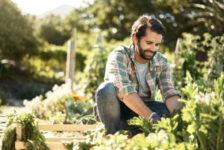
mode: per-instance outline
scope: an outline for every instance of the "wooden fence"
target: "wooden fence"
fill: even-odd
[[[75,125],[65,124],[67,125],[59,124],[50,125],[48,124],[43,124],[39,126],[40,131],[55,131],[70,132],[83,131],[87,130],[96,129],[96,125]],[[52,150],[66,150],[66,148],[62,142],[62,141],[66,141],[67,142],[75,140],[82,141],[87,139],[87,137],[83,137],[85,136],[81,137],[55,137],[47,138],[46,136],[46,140],[45,142],[49,149]],[[17,138],[15,144],[15,150],[26,150],[26,144],[28,144],[22,141],[21,142],[22,136],[22,130],[21,126],[17,126],[16,129],[16,136]]]

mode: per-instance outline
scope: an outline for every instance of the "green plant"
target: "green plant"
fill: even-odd
[[[35,150],[38,146],[38,149],[47,150],[48,150],[48,148],[44,142],[45,140],[44,136],[41,133],[38,127],[38,125],[33,115],[29,113],[24,113],[22,114],[10,114],[8,115],[8,119],[6,125],[7,129],[4,131],[4,135],[2,147],[2,150],[10,150],[15,148],[14,145],[16,139],[16,135],[15,130],[16,125],[20,125],[22,130],[22,134],[21,141],[27,142],[28,143],[27,148],[29,150]]]
[[[93,99],[97,88],[103,81],[103,80],[105,69],[106,62],[105,49],[103,45],[102,40],[101,33],[99,33],[97,41],[97,43],[94,48],[92,52],[87,59],[86,64],[86,66],[84,72],[84,91],[89,98]]]
[[[178,56],[174,56],[177,58],[178,58],[176,63],[175,61],[174,76],[174,78],[177,86],[182,87],[188,83],[183,82],[186,80],[182,80],[186,77],[186,72],[189,71],[193,79],[197,80],[201,77],[202,77],[201,65],[199,61],[197,60],[196,59],[196,54],[197,50],[201,50],[202,49],[198,49],[199,45],[198,40],[199,42],[200,38],[199,36],[194,36],[190,34],[184,33],[183,35],[183,39],[178,42],[179,43],[178,47],[181,48],[178,50],[182,52],[179,52]]]
[[[198,91],[196,87],[193,94],[189,87],[190,86],[185,87],[183,90],[189,95],[189,99],[184,101],[185,105],[185,106],[182,111],[183,115],[183,121],[187,123],[188,124],[187,129],[188,133],[192,135],[194,138],[194,140],[199,149],[222,149],[220,148],[224,146],[224,129],[224,104],[223,106],[224,100],[223,91],[220,89],[223,89],[224,85],[224,78],[223,73],[220,78],[216,81],[215,82],[215,87],[213,92],[205,93],[198,93]],[[191,84],[192,83],[192,79],[190,79]]]
[[[4,150],[14,150],[15,148],[16,134],[15,127],[16,129],[15,125],[13,126],[7,126],[6,130],[4,130],[4,136],[2,141],[2,145],[1,149]]]
[[[86,99],[81,96],[74,91],[71,91],[70,85],[68,84],[62,84],[61,86],[55,85],[52,90],[48,91],[43,98],[43,96],[38,96],[34,98],[30,101],[24,101],[24,105],[33,112],[36,117],[42,119],[46,119],[53,123],[74,123],[95,122],[94,117],[90,117],[93,119],[88,118],[88,115],[92,114],[93,110],[92,108],[93,106],[93,102]]]
[[[213,80],[218,78],[223,70],[224,54],[224,48],[223,44],[224,40],[224,36],[212,36],[208,33],[204,33],[203,36],[197,36],[187,33],[183,33],[183,39],[178,40],[177,48],[176,59],[174,71],[174,79],[175,83],[178,87],[182,87],[186,85],[185,80],[183,80],[186,76],[187,71],[190,72],[191,76],[192,76],[193,80],[199,84],[199,86],[200,90],[203,90],[203,87],[200,87],[206,84],[206,86],[212,88],[213,86]],[[208,60],[200,61],[198,60],[200,52],[206,54],[204,58]]]
[[[209,53],[208,51],[208,56],[209,56],[208,60],[206,64],[206,66],[208,69],[208,71],[206,79],[207,79],[206,84],[209,87],[213,87],[214,82],[213,84],[214,79],[216,79],[220,76],[224,69],[224,44],[223,46],[224,40],[224,35],[220,36],[217,36],[213,37],[209,34],[208,33],[203,35],[205,39],[203,45],[204,45],[210,49]]]

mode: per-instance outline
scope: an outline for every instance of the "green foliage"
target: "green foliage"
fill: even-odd
[[[46,41],[51,44],[59,45],[63,45],[65,42],[66,41],[70,38],[70,34],[68,34],[64,33],[64,28],[61,28],[64,26],[64,22],[63,21],[59,16],[56,16],[52,14],[42,18],[39,22],[39,27],[38,31],[39,31],[38,35]]]
[[[208,52],[209,57],[206,65],[208,68],[207,86],[212,87],[213,87],[213,80],[218,78],[220,75],[220,74],[224,69],[224,44],[223,46],[224,40],[224,35],[220,36],[218,36],[212,37],[212,36],[208,34],[204,34],[205,41],[204,39],[203,45],[205,45],[209,50],[209,54]]]
[[[181,100],[184,106],[181,112],[175,112],[171,114],[171,118],[162,119],[162,121],[157,124],[152,124],[146,120],[142,118],[136,118],[129,121],[133,125],[140,125],[146,135],[154,134],[154,140],[152,140],[155,145],[156,141],[164,138],[159,137],[160,132],[165,132],[167,134],[168,138],[173,139],[169,143],[172,147],[177,144],[179,146],[183,144],[188,148],[186,149],[192,149],[188,146],[192,145],[194,149],[221,149],[224,143],[223,142],[224,138],[223,134],[224,122],[223,124],[224,119],[223,115],[224,105],[223,89],[224,83],[224,78],[223,74],[215,83],[215,91],[207,93],[200,93],[195,82],[193,85],[193,80],[188,72],[187,78],[188,77],[187,81],[188,85],[183,88],[183,93],[185,93],[187,100]],[[160,147],[162,145],[157,145],[156,148]],[[164,147],[164,149],[169,149],[169,147]]]
[[[71,35],[72,32],[74,27],[77,28],[77,31],[83,33],[87,33],[88,35],[93,28],[89,25],[90,21],[87,13],[86,8],[82,8],[82,7],[80,8],[76,8],[69,14],[68,14],[64,20],[64,24],[65,24],[64,28],[64,32],[67,33],[69,33]]]
[[[84,90],[83,90],[86,95],[89,99],[94,99],[95,92],[99,85],[103,82],[105,71],[106,64],[107,58],[110,52],[120,45],[124,44],[126,45],[130,44],[130,38],[126,38],[124,41],[120,41],[112,40],[109,42],[105,42],[105,45],[103,42],[103,38],[100,31],[99,31],[95,46],[94,47],[90,53],[84,53],[84,55],[87,55],[87,60],[86,58],[84,73],[80,73],[79,75],[81,79],[80,80],[83,82],[79,82],[83,87]],[[79,78],[77,79],[78,81],[79,79]]]
[[[67,149],[68,150],[73,150],[74,143],[69,143],[65,142],[63,143],[64,145]]]
[[[1,0],[0,3],[0,10],[1,8],[0,16],[1,20],[0,25],[0,59],[5,58],[9,59],[14,60],[18,63],[23,59],[26,54],[32,55],[36,53],[38,49],[37,50],[38,43],[37,39],[34,37],[33,33],[33,29],[30,25],[26,17],[22,15],[20,10],[18,9],[14,3],[9,0]]]
[[[90,22],[90,25],[98,27],[102,30],[106,30],[107,34],[106,39],[109,40],[114,39],[118,40],[122,40],[130,35],[131,26],[136,19],[142,14],[153,15],[159,18],[163,23],[167,29],[167,36],[165,37],[165,41],[166,45],[169,45],[172,51],[176,41],[177,37],[180,37],[183,32],[188,32],[200,35],[205,32],[209,32],[213,35],[219,35],[223,33],[223,29],[222,24],[224,23],[223,12],[223,6],[224,2],[221,0],[216,0],[212,1],[208,0],[196,0],[192,1],[186,0],[181,1],[175,0],[153,0],[155,1],[143,0],[139,1],[125,0],[118,1],[114,0],[94,0],[94,2],[86,8]]]
[[[133,125],[140,126],[141,128],[141,129],[146,136],[150,133],[155,131],[155,129],[152,124],[153,123],[149,123],[149,121],[141,117],[135,117],[130,120],[128,122],[129,125]]]
[[[216,87],[214,92],[206,93],[198,93],[197,89],[195,94],[191,94],[189,100],[185,101],[184,100],[185,106],[182,111],[183,115],[183,121],[187,123],[188,124],[187,129],[188,133],[194,136],[196,138],[192,140],[194,140],[200,149],[222,149],[220,148],[224,146],[223,140],[224,140],[223,132],[224,124],[223,125],[224,118],[223,109],[224,111],[223,99],[224,99],[222,90],[221,92],[219,88],[219,87],[223,87],[223,79],[224,81],[223,75],[218,79],[219,83],[216,80]],[[188,93],[192,92],[190,91],[188,86],[184,88],[184,91],[188,91]],[[218,97],[215,96],[217,95]]]
[[[189,150],[193,149],[193,148],[190,144],[186,143],[176,143],[174,134],[170,133],[165,132],[167,131],[161,130],[156,133],[151,133],[147,136],[142,135],[144,134],[139,134],[134,137],[128,141],[128,143],[125,148],[126,149],[130,150],[133,149],[139,149],[137,150],[144,149],[167,149],[165,150],[172,149],[180,149],[178,148]],[[142,142],[143,141],[145,142]]]
[[[196,60],[196,53],[199,45],[198,40],[201,38],[198,36],[194,36],[190,34],[185,34],[187,33],[183,34],[183,39],[180,41],[179,42],[178,48],[179,54],[180,55],[176,54],[178,56],[176,56],[178,60],[175,63],[174,77],[175,81],[177,81],[180,83],[176,83],[181,87],[182,87],[186,84],[183,79],[186,77],[186,72],[189,71],[192,76],[192,77],[194,80],[198,80],[202,75],[201,67],[200,66],[200,62]]]
[[[95,32],[84,33],[79,31],[79,29],[77,29],[76,49],[76,53],[75,68],[76,73],[79,72],[83,73],[85,68],[87,59],[89,58],[93,50],[93,46],[94,46],[97,33]],[[76,80],[79,81],[79,79]]]
[[[34,79],[40,82],[47,83],[59,83],[63,81],[64,79],[65,70],[66,62],[66,52],[67,48],[66,45],[62,46],[52,45],[54,44],[49,44],[46,42],[39,48],[41,49],[35,57],[28,58],[25,60],[24,61],[32,73]]]
[[[88,135],[90,138],[82,145],[90,146],[94,149],[125,149],[129,150],[134,149],[175,149],[192,150],[200,149],[204,150],[208,149],[215,150],[221,150],[224,145],[224,100],[224,94],[223,90],[224,86],[224,75],[222,74],[219,79],[215,81],[214,91],[208,90],[200,91],[197,84],[192,82],[194,81],[189,72],[188,71],[186,80],[188,85],[183,88],[182,92],[184,93],[185,97],[184,99],[180,100],[183,104],[183,108],[170,114],[170,118],[164,118],[159,122],[154,124],[150,121],[147,120],[140,117],[134,118],[129,121],[129,125],[136,125],[141,127],[143,134],[138,134],[132,138],[128,139],[127,135],[121,133],[120,131],[113,135],[106,135],[102,136],[103,131],[88,131]],[[73,145],[77,147],[77,144]]]
[[[189,82],[185,82],[184,78],[186,77],[186,73],[188,72],[190,73],[192,78],[199,84],[203,86],[204,83],[210,87],[212,87],[212,80],[217,79],[222,71],[223,69],[224,56],[223,45],[224,38],[223,36],[219,36],[213,37],[209,34],[207,33],[203,34],[203,36],[195,36],[191,34],[187,33],[183,33],[183,39],[180,39],[178,42],[175,55],[176,59],[174,71],[174,78],[175,84],[179,87],[183,87]],[[199,55],[198,57],[199,52],[207,53],[208,61],[206,62],[202,62],[198,61]]]
[[[33,115],[29,113],[25,113],[23,114],[9,114],[8,116],[7,125],[6,123],[7,128],[4,133],[4,138],[2,148],[4,150],[14,149],[14,145],[15,139],[16,141],[15,130],[15,125],[20,125],[22,129],[22,138],[21,140],[28,143],[27,149],[30,150],[35,150],[36,148],[37,147],[44,150],[48,150],[48,149],[44,142],[45,140],[44,136],[41,133],[38,127],[38,125]],[[13,147],[11,147],[12,145]]]
[[[94,48],[92,52],[87,59],[86,64],[86,66],[84,72],[84,85],[85,93],[90,94],[86,96],[88,96],[93,99],[95,92],[97,88],[103,81],[105,69],[106,61],[107,60],[104,46],[103,46],[101,33],[99,33],[97,41],[97,43]]]
[[[47,92],[44,97],[42,96],[38,96],[34,98],[30,101],[25,101],[24,104],[26,108],[32,111],[36,117],[40,119],[44,119],[48,120],[52,123],[83,123],[81,124],[91,123],[91,124],[95,122],[94,117],[90,114],[92,114],[92,111],[93,103],[85,98],[84,98],[75,92],[71,91],[70,84],[63,84],[60,86],[55,85],[52,90]]]
[[[14,150],[15,148],[16,134],[16,130],[15,132],[16,127],[14,126],[8,126],[6,130],[4,130],[4,136],[2,141],[2,145],[1,149],[4,150]]]

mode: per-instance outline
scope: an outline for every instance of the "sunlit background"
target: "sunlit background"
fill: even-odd
[[[107,58],[111,51],[120,45],[131,45],[130,36],[132,23],[141,15],[151,15],[159,18],[166,28],[167,32],[160,47],[159,51],[167,57],[171,65],[174,84],[181,94],[183,101],[182,111],[164,120],[157,125],[141,118],[132,121],[133,125],[141,125],[144,133],[132,138],[128,136],[126,131],[112,136],[104,136],[104,130],[100,128],[81,135],[92,137],[86,141],[79,143],[67,143],[67,147],[78,149],[119,149],[183,149],[187,150],[196,149],[222,150],[224,146],[224,91],[224,66],[224,0],[218,0],[0,0],[0,144],[2,143],[2,150],[14,149],[15,140],[20,137],[31,145],[37,143],[39,150],[45,141],[38,127],[34,122],[38,121],[48,123],[50,129],[52,124],[94,124],[99,123],[94,115],[96,105],[94,95],[97,88],[103,80]],[[22,136],[15,137],[15,124],[20,125]],[[157,88],[155,98],[159,101],[163,101],[161,94]],[[10,115],[10,121],[6,124],[10,111],[17,115]],[[25,112],[33,113],[18,115],[18,112]],[[61,138],[62,131],[58,134]],[[69,138],[75,135],[69,134]],[[54,131],[53,137],[57,136]],[[5,132],[3,137],[4,128]]]
[[[87,97],[92,99],[96,88],[103,80],[106,58],[112,50],[121,44],[127,45],[131,44],[130,37],[131,26],[136,19],[142,15],[151,15],[160,19],[167,29],[167,33],[159,50],[167,56],[170,61],[174,71],[175,84],[180,87],[184,85],[184,81],[180,80],[186,76],[186,71],[189,70],[194,78],[198,79],[208,72],[215,72],[208,69],[213,67],[204,64],[211,64],[210,59],[215,51],[214,45],[210,46],[205,46],[213,43],[210,40],[218,36],[222,37],[224,30],[223,26],[224,22],[223,8],[224,4],[222,0],[187,1],[159,0],[152,1],[146,0],[137,1],[127,0],[122,1],[116,0],[0,0],[0,80],[0,97],[2,104],[17,105],[21,105],[24,99],[31,99],[38,95],[42,95],[49,90],[56,84],[60,85],[65,82],[66,74],[66,70],[67,52],[69,48],[69,40],[75,41],[75,54],[73,70],[75,88],[81,91]],[[223,68],[221,64],[215,67],[220,72]],[[74,32],[75,27],[77,32]]]
[[[40,16],[54,9],[64,6],[69,6],[73,8],[77,8],[81,6],[85,6],[85,1],[87,0],[12,0],[13,2],[17,4],[17,5],[21,10],[23,14],[29,14],[33,15]]]

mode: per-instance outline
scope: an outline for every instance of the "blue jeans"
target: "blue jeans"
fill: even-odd
[[[97,114],[101,122],[103,122],[107,131],[106,130],[106,134],[113,134],[119,130],[128,129],[128,127],[127,120],[133,118],[131,117],[138,116],[138,115],[127,107],[122,101],[120,101],[115,90],[114,84],[111,82],[103,82],[98,88],[95,96],[97,104]],[[167,117],[169,116],[169,112],[166,106],[163,102],[153,101],[149,102],[145,102],[145,103],[152,111],[157,113],[162,117]]]

